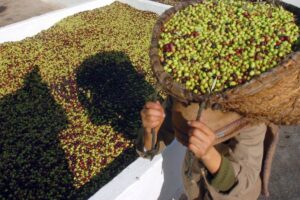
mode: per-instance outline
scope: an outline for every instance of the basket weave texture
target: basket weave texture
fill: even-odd
[[[225,111],[231,111],[236,112],[246,117],[261,121],[270,122],[280,125],[295,125],[300,124],[300,51],[294,52],[286,57],[278,66],[266,72],[246,83],[220,93],[216,93],[211,95],[197,95],[186,89],[182,84],[176,83],[168,73],[164,71],[160,58],[158,54],[159,50],[159,45],[158,45],[163,25],[178,11],[192,4],[201,3],[201,0],[195,1],[183,2],[167,10],[159,17],[153,30],[150,52],[151,65],[155,75],[162,87],[167,93],[184,103],[199,102],[207,99],[209,105]],[[295,14],[300,19],[300,8],[298,8],[282,3],[285,8]]]

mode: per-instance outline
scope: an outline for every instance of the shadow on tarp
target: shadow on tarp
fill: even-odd
[[[129,58],[126,54],[122,52],[111,51],[97,54],[84,61],[77,72],[77,77],[79,100],[86,109],[91,121],[97,125],[105,125],[109,124],[113,127],[115,131],[123,134],[129,139],[134,139],[136,136],[136,130],[140,125],[140,111],[144,105],[146,100],[146,97],[154,93],[154,89],[144,78],[143,73],[136,71]]]
[[[0,99],[0,199],[87,199],[118,174],[137,158],[136,151],[132,148],[126,150],[104,169],[79,189],[74,188],[73,174],[69,171],[65,154],[60,144],[58,134],[67,127],[68,122],[65,111],[54,100],[47,85],[42,80],[37,67],[24,78],[24,86],[15,92]],[[129,139],[135,139],[135,130],[140,124],[139,112],[143,105],[147,96],[154,92],[153,87],[144,80],[144,76],[135,71],[128,56],[120,52],[108,52],[98,54],[86,60],[81,66],[78,75],[78,84],[81,88],[79,98],[85,107],[93,123],[98,125],[111,124],[116,132],[122,133]],[[93,99],[88,98],[87,93],[88,89]]]
[[[69,195],[73,189],[73,178],[68,169],[68,165],[62,148],[58,139],[58,133],[64,129],[68,123],[66,115],[63,109],[54,100],[46,84],[42,82],[38,69],[36,68],[25,77],[24,87],[0,99],[0,199],[63,199]]]
[[[84,107],[92,123],[96,125],[110,125],[113,127],[115,134],[122,134],[128,139],[133,141],[136,137],[137,129],[141,126],[140,119],[140,111],[144,105],[147,98],[154,93],[153,87],[146,81],[142,72],[138,72],[134,67],[130,59],[125,53],[117,51],[110,51],[108,52],[102,52],[90,57],[84,61],[78,69],[77,74],[78,96],[79,100]],[[86,199],[91,196],[118,174],[138,157],[133,147],[126,150],[104,169],[99,174],[94,177],[77,191],[74,197],[76,199]],[[117,146],[114,148],[122,148],[122,146]]]
[[[0,199],[59,199],[63,200],[68,199],[87,199],[100,189],[104,185],[124,169],[129,164],[135,160],[137,156],[133,148],[126,150],[103,170],[95,176],[86,184],[77,190],[73,185],[74,183],[72,174],[68,168],[68,164],[63,150],[60,145],[58,133],[67,127],[68,121],[64,110],[56,103],[47,86],[41,79],[38,69],[36,68],[25,77],[24,86],[15,92],[0,99]]]

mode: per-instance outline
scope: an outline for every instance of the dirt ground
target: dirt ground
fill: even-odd
[[[0,3],[0,27],[20,21],[30,18],[34,16],[37,16],[53,10],[59,9],[62,7],[55,5],[45,3],[39,0],[1,0]]]

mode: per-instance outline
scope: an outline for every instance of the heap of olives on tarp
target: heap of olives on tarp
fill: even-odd
[[[202,3],[191,5],[175,13],[162,27],[159,43],[160,48],[159,53],[160,59],[165,71],[169,73],[175,81],[184,85],[189,90],[197,94],[205,94],[210,93],[213,86],[214,86],[213,92],[220,92],[233,87],[244,83],[278,65],[287,54],[291,53],[293,44],[298,40],[299,34],[299,28],[296,24],[294,15],[286,10],[282,7],[260,2],[256,2],[224,0],[220,1],[211,0],[207,0]]]

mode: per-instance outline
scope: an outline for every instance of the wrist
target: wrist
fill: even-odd
[[[152,135],[151,128],[144,128],[144,146],[147,151],[151,150],[152,148]],[[155,132],[154,136],[155,138],[155,145],[157,142],[157,135]]]
[[[151,128],[145,128],[144,126],[144,138],[149,137],[151,137]]]
[[[153,129],[144,127],[144,145],[147,150],[151,150],[152,148],[152,130]],[[157,127],[156,127],[154,131],[155,131],[155,145],[157,142],[157,137],[159,130],[161,126],[161,124]]]
[[[201,157],[202,162],[206,162],[212,159],[215,155],[214,156],[215,152],[214,153],[215,148],[213,147],[211,147],[204,156]]]

